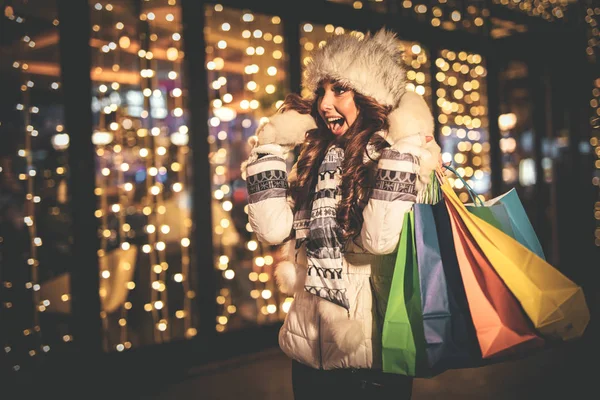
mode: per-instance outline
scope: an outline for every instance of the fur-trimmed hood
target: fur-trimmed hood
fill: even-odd
[[[361,94],[374,98],[378,103],[395,108],[398,104],[405,91],[406,84],[405,80],[406,74],[402,59],[401,43],[396,37],[395,33],[382,29],[373,35],[351,34],[336,35],[330,38],[325,45],[315,50],[311,55],[311,60],[307,63],[304,77],[303,86],[311,92],[316,90],[320,82],[326,79],[333,79],[349,86]]]

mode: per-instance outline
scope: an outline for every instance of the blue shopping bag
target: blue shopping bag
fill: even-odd
[[[450,222],[445,203],[441,201],[433,205],[427,204],[414,204],[415,228],[415,244],[417,259],[427,360],[430,368],[435,374],[452,368],[464,368],[480,365],[481,357],[478,344],[472,324],[455,252]],[[463,299],[460,306],[461,291]]]

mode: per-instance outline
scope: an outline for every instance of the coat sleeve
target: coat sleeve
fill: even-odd
[[[293,221],[293,212],[287,198],[288,190],[288,179],[285,161],[281,154],[267,153],[249,162],[246,167],[246,180],[248,192],[248,210],[249,222],[259,241],[266,244],[275,245],[282,243],[291,233]]]
[[[396,251],[405,213],[411,209],[417,198],[417,181],[420,159],[410,151],[401,151],[390,148],[383,150],[378,161],[374,188],[367,204],[363,211],[363,224],[360,235],[363,247],[368,252],[374,254],[388,254]]]

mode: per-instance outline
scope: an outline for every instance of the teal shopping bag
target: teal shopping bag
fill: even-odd
[[[458,178],[462,180],[473,202],[465,205],[468,211],[502,231],[545,260],[545,256],[537,235],[534,230],[515,189],[513,188],[507,192],[495,198],[483,202],[473,190],[452,167],[446,166],[444,167],[453,172]]]
[[[542,247],[515,189],[513,187],[511,190],[493,199],[484,202],[484,207],[480,207],[471,205],[467,205],[467,209],[471,212],[485,220],[479,211],[483,208],[489,209],[490,211],[502,225],[500,229],[536,254],[541,258],[545,260],[545,256]]]
[[[425,343],[417,261],[414,238],[414,214],[411,210],[405,214],[390,291],[382,332],[382,359],[384,372],[413,376],[428,376],[427,360],[425,351],[426,343]]]

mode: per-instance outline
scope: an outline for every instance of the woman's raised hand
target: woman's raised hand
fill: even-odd
[[[294,110],[290,110],[285,112],[275,114],[269,118],[269,121],[265,123],[258,128],[256,133],[258,145],[275,144],[285,147],[293,148],[304,141],[308,131],[317,128],[316,122],[312,116],[308,114],[301,114]]]

